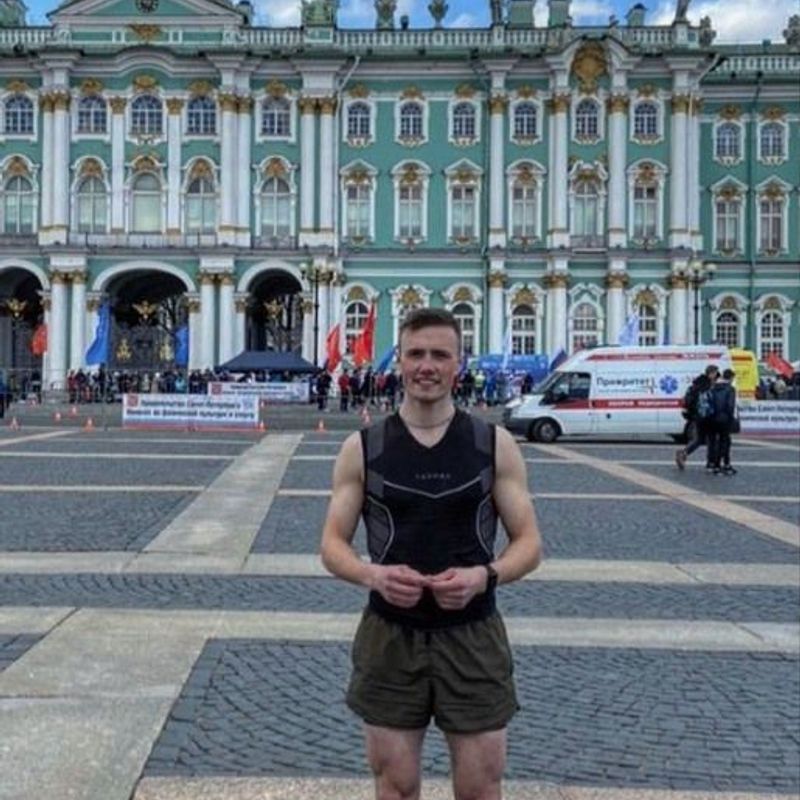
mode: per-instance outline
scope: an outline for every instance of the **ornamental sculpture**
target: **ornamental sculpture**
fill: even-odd
[[[578,51],[572,63],[572,73],[578,78],[580,90],[587,93],[596,91],[599,77],[607,74],[607,62],[605,50],[599,42],[591,41],[584,44]]]

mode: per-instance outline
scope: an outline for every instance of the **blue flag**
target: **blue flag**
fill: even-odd
[[[189,356],[189,332],[188,325],[184,325],[175,331],[175,365],[184,367],[188,366]]]
[[[634,346],[638,345],[639,339],[639,315],[635,312],[629,316],[625,324],[621,330],[618,337],[618,344],[622,346]]]
[[[567,359],[567,354],[564,348],[560,348],[555,354],[552,358],[549,365],[549,372],[553,371],[561,364]]]
[[[387,371],[395,357],[396,351],[396,346],[392,345],[383,355],[375,368],[375,373],[380,374]]]
[[[110,304],[107,300],[99,307],[94,340],[86,353],[86,366],[101,365],[108,363],[108,359],[110,347],[111,329],[111,309]]]

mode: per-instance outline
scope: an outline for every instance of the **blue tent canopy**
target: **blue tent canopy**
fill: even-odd
[[[289,352],[259,351],[244,351],[230,360],[218,366],[218,370],[233,372],[265,371],[272,372],[287,372],[295,374],[311,374],[317,371],[316,367],[295,353]]]

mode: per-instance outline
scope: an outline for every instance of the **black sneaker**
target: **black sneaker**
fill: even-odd
[[[730,465],[725,467],[722,470],[723,474],[730,476],[736,475],[738,471]]]

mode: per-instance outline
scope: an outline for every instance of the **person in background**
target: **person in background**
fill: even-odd
[[[714,365],[709,365],[704,372],[696,377],[687,391],[683,399],[684,409],[683,414],[688,423],[692,437],[686,448],[679,449],[675,454],[676,464],[680,470],[684,469],[689,455],[703,445],[708,443],[711,418],[713,414],[713,410],[710,405],[711,397],[711,389],[719,374],[718,368]],[[706,469],[713,469],[711,461],[707,450]]]
[[[736,392],[732,384],[735,374],[731,369],[726,369],[719,380],[713,386],[715,412],[711,422],[710,460],[712,464],[714,474],[724,474],[732,476],[738,471],[731,466],[731,434],[735,426],[736,418]]]

